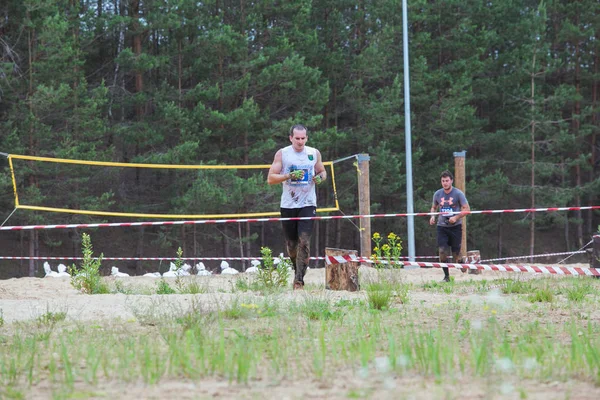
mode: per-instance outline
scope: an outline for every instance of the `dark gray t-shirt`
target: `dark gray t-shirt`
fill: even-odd
[[[456,214],[445,215],[442,213],[455,212],[460,211],[462,206],[468,204],[466,197],[462,191],[452,186],[450,193],[446,194],[443,188],[436,191],[433,197],[433,207],[439,206],[439,210],[442,214],[439,215],[437,221],[437,225],[446,227],[459,225],[463,223],[461,218],[454,224],[448,222],[449,218]]]

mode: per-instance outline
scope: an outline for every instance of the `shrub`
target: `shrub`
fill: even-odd
[[[157,282],[157,294],[174,294],[177,292],[172,288],[171,288],[169,284],[163,278]]]
[[[103,255],[102,253],[96,260],[93,256],[93,247],[91,242],[91,238],[88,234],[84,233],[82,237],[82,245],[83,259],[81,265],[81,269],[77,269],[74,263],[69,269],[69,273],[71,274],[71,285],[76,289],[87,294],[104,294],[109,293],[109,287],[103,280],[99,272]]]
[[[258,269],[257,278],[258,282],[267,289],[272,289],[284,287],[287,285],[289,274],[288,268],[292,265],[289,261],[281,258],[279,263],[276,265],[273,261],[272,252],[270,248],[266,247],[261,247],[262,262]]]

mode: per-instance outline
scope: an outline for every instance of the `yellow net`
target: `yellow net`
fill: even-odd
[[[135,175],[138,180],[141,169],[164,170],[184,170],[188,171],[201,170],[258,170],[257,174],[250,177],[258,182],[262,179],[266,182],[266,172],[270,168],[270,164],[254,165],[184,165],[162,164],[126,163],[53,158],[10,154],[8,159],[13,186],[16,209],[23,209],[48,212],[104,216],[143,218],[182,219],[248,218],[274,216],[279,216],[279,211],[262,211],[238,213],[208,213],[200,214],[186,213],[134,212],[112,211],[97,209],[84,209],[76,207],[62,207],[55,205],[41,205],[25,204],[19,201],[18,180],[12,160],[22,160],[34,162],[58,164],[66,164],[72,166],[66,171],[59,172],[47,168],[35,170],[44,178],[44,170],[47,179],[54,180],[60,175],[89,175],[104,176],[104,181],[110,181],[113,186],[110,190],[115,190],[114,176],[118,174],[101,173],[91,173],[87,170],[78,172],[71,169],[77,166],[88,166],[100,168],[136,169]],[[325,166],[329,168],[331,186],[326,189],[327,195],[330,199],[329,206],[317,209],[317,212],[325,212],[338,211],[339,207],[335,182],[334,162],[324,162]],[[186,176],[187,181],[200,180],[207,177],[191,176]],[[70,192],[68,188],[62,187],[63,191]],[[45,188],[50,188],[55,185],[49,184]],[[37,196],[28,196],[35,200]],[[65,203],[68,196],[63,196]],[[152,178],[146,178],[148,183]],[[166,178],[172,181],[173,177]],[[264,175],[264,180],[260,175]],[[82,185],[91,183],[87,182]]]

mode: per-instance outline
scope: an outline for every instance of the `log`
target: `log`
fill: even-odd
[[[480,262],[481,260],[480,251],[478,250],[467,251],[466,262],[468,264],[475,264]],[[481,274],[482,271],[477,269],[470,269],[469,267],[469,274]]]
[[[358,274],[359,262],[349,261],[348,262],[336,264],[326,264],[326,289],[331,290],[339,290],[356,291],[360,290],[359,279]],[[357,250],[350,250],[325,247],[325,256],[346,256],[350,255],[357,256]]]

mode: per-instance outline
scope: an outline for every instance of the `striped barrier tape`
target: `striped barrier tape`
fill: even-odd
[[[179,259],[176,257],[102,257],[103,260],[110,261],[173,261]],[[48,257],[12,256],[0,256],[0,260],[82,260],[83,257],[62,257],[56,256]],[[216,261],[224,260],[229,261],[262,260],[262,257],[182,257],[181,260]],[[438,256],[425,256],[421,257],[414,257],[420,259],[438,258]],[[325,257],[310,257],[309,260],[325,260]],[[407,259],[410,257],[399,257],[402,259]],[[93,259],[98,259],[98,257],[93,257]],[[289,259],[289,257],[284,257],[284,259]]]
[[[582,250],[580,251],[564,252],[533,255],[519,256],[509,257],[497,258],[481,260],[482,263],[494,261],[512,260],[521,259],[535,258],[544,257],[548,257],[566,255],[582,254],[587,253],[586,251]]]
[[[262,257],[183,257],[179,258],[175,257],[102,257],[102,260],[109,261],[174,261],[180,259],[186,261],[233,261],[256,260],[262,260]],[[17,256],[0,256],[0,260],[83,260],[83,257],[39,257]],[[309,260],[324,260],[326,257],[310,257]],[[98,257],[92,257],[92,259],[98,259]],[[289,259],[289,257],[284,257],[284,259]],[[280,257],[272,257],[275,259]]]
[[[29,230],[52,229],[93,228],[116,227],[158,226],[173,225],[187,225],[208,224],[231,223],[269,222],[280,221],[319,220],[374,218],[402,217],[415,216],[428,216],[457,214],[461,212],[450,213],[430,212],[424,213],[405,213],[383,214],[355,215],[327,216],[303,217],[282,218],[278,217],[260,218],[223,219],[201,220],[163,221],[128,222],[108,223],[76,224],[44,225],[1,226],[0,231]],[[539,208],[517,209],[493,210],[485,210],[462,212],[466,215],[508,213],[550,212],[563,211],[588,210],[600,209],[600,206],[586,206],[582,207],[561,207]]]
[[[405,266],[411,266],[423,268],[442,268],[444,267],[462,269],[467,268],[469,269],[504,272],[520,272],[565,275],[577,275],[600,276],[600,268],[565,267],[559,266],[512,265],[512,264],[503,265],[489,264],[469,264],[447,263],[416,262],[404,261],[397,261],[393,264]],[[326,256],[326,264],[335,264],[349,262],[347,261],[374,263],[374,261],[366,258],[349,255],[347,256]]]

